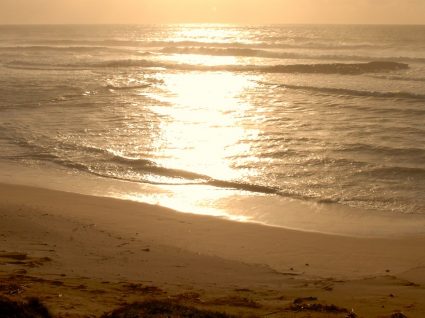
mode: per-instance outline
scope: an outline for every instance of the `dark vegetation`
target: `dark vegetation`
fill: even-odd
[[[39,300],[34,298],[30,299],[26,302],[17,302],[10,300],[6,298],[0,297],[0,318],[52,318],[52,317],[47,309]]]
[[[165,317],[170,318],[235,318],[233,316],[223,313],[197,309],[197,308],[181,305],[170,301],[152,300],[150,301],[138,302],[131,304],[127,304],[109,313],[105,313],[101,318],[163,318]],[[0,301],[0,318],[53,318],[46,307],[37,299],[30,299],[26,302],[17,302],[1,296]]]
[[[125,304],[118,308],[101,316],[100,318],[237,318],[235,316],[224,313],[201,309],[180,304],[175,301],[170,300],[150,300],[129,304]],[[0,318],[53,318],[46,307],[36,298],[29,299],[25,302],[18,302],[5,297],[0,296]],[[346,314],[345,318],[355,318],[359,317],[355,313],[334,305],[325,305],[317,303],[306,303],[304,302],[318,299],[314,297],[307,297],[305,298],[296,298],[293,302],[287,309],[281,312],[317,312],[329,314]],[[407,318],[407,316],[400,312],[395,312],[388,318]]]

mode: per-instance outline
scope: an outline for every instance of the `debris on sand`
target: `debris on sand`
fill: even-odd
[[[233,318],[235,317],[222,313],[209,311],[181,305],[168,301],[153,300],[153,301],[138,302],[136,303],[126,305],[113,311],[113,312],[104,314],[101,318],[159,318],[163,317],[184,318],[188,317],[207,318]]]
[[[165,292],[159,288],[155,286],[146,286],[142,284],[133,283],[129,283],[122,286],[127,289],[133,293],[138,293],[146,295],[146,294],[153,295],[160,295],[165,294]]]
[[[213,305],[217,305],[222,306],[220,305],[229,306],[239,307],[252,308],[260,308],[261,306],[260,304],[253,300],[249,298],[237,296],[226,296],[228,297],[223,297],[217,298],[209,302],[209,304]]]
[[[317,301],[317,297],[313,297],[309,296],[311,297],[304,297],[296,298],[293,302],[293,304],[299,304],[309,301]]]
[[[337,313],[349,313],[349,310],[345,308],[339,307],[335,305],[325,305],[317,303],[306,304],[302,303],[294,303],[288,308],[292,311],[311,311],[316,312]]]

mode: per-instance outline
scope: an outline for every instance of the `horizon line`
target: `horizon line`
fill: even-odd
[[[425,26],[425,23],[356,23],[303,23],[297,22],[289,23],[244,23],[222,22],[165,22],[161,23],[0,23],[0,26],[103,26],[113,26],[111,25],[119,26],[152,26],[175,25],[206,25],[249,26],[273,26],[296,25],[324,25],[333,26],[331,25],[340,26],[409,26]]]

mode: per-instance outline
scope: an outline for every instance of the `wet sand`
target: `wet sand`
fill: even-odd
[[[179,213],[162,207],[108,198],[95,197],[29,187],[1,184],[0,192],[0,294],[15,299],[38,296],[56,316],[81,317],[98,316],[124,303],[151,298],[174,300],[199,307],[241,315],[280,317],[345,317],[353,310],[360,317],[389,317],[400,310],[408,317],[425,317],[425,236],[381,238],[356,238],[305,232],[230,221],[210,217]]]

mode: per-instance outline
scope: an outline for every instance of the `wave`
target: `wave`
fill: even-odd
[[[243,182],[215,179],[205,175],[179,169],[168,168],[149,164],[145,165],[142,160],[141,162],[137,161],[131,163],[132,167],[138,171],[142,171],[157,176],[178,179],[176,182],[159,182],[144,180],[124,179],[128,181],[136,181],[159,185],[187,185],[189,184],[206,185],[222,188],[253,192],[267,194],[275,194],[282,195],[281,190],[273,187]]]
[[[283,195],[282,191],[278,188],[243,182],[216,179],[206,175],[181,169],[169,168],[158,165],[153,161],[147,159],[131,158],[116,155],[112,155],[109,161],[120,166],[125,166],[136,172],[141,172],[145,175],[149,175],[159,177],[166,177],[168,181],[153,181],[148,178],[143,178],[125,177],[125,173],[121,175],[112,175],[108,172],[103,172],[93,168],[89,165],[68,160],[62,160],[56,157],[54,161],[59,164],[93,174],[98,176],[116,179],[126,181],[146,183],[158,185],[207,185],[222,188],[261,193],[266,194],[274,194]],[[98,149],[95,150],[103,153],[108,152]]]
[[[376,153],[381,155],[390,156],[405,156],[411,158],[415,158],[417,161],[420,157],[425,159],[425,149],[417,148],[396,148],[384,146],[376,146],[368,144],[360,143],[356,143],[354,144],[345,144],[344,146],[337,149],[338,151],[347,152],[357,152],[355,153],[361,152]]]
[[[34,141],[24,139],[16,136],[10,139],[16,144],[31,151],[16,158],[17,160],[30,158],[33,160],[49,161],[66,167],[102,177],[111,178],[119,180],[154,184],[161,185],[186,185],[190,184],[207,185],[216,187],[269,194],[281,194],[281,190],[277,188],[244,182],[215,179],[207,175],[191,171],[166,167],[159,165],[153,160],[141,158],[133,158],[118,154],[111,150],[96,147],[88,145],[79,145],[67,143],[62,143],[60,147],[51,147],[43,146]],[[63,150],[80,153],[78,157],[69,157],[62,152]],[[154,181],[148,176],[159,177],[164,177],[170,182],[162,181]],[[52,153],[50,149],[55,149],[58,153]],[[132,172],[130,178],[128,172]]]
[[[50,152],[51,147],[44,147],[34,142],[19,138],[13,138],[14,143],[32,151],[28,153],[24,153],[17,157],[18,160],[28,158],[53,162],[60,165],[99,176],[127,181],[164,185],[186,185],[190,184],[207,185],[222,188],[292,197],[307,200],[320,200],[320,198],[305,196],[272,186],[251,183],[240,181],[215,179],[207,175],[191,171],[161,166],[153,160],[142,158],[133,158],[118,154],[110,150],[91,146],[70,144],[67,143],[56,149],[64,148],[78,151],[81,160],[67,156],[61,151],[57,153]],[[367,169],[361,169],[357,174],[367,175],[369,177],[384,178],[425,178],[425,169],[421,168],[401,167],[397,166],[387,167],[372,167],[363,162],[357,162],[345,159],[333,159],[311,159],[305,163],[317,165],[329,160],[334,165],[345,167],[354,165]],[[365,144],[354,144],[344,146],[340,151],[372,151],[387,155],[399,152],[403,155],[417,158],[424,155],[424,150],[418,148],[396,149],[385,147],[376,147]],[[164,177],[166,181],[157,178]],[[154,177],[154,182],[149,176]]]
[[[189,54],[215,56],[254,57],[261,58],[288,59],[323,60],[344,61],[359,61],[364,62],[373,60],[382,62],[389,61],[412,63],[425,63],[425,57],[397,56],[368,56],[345,54],[324,54],[320,52],[309,53],[301,52],[288,52],[276,51],[276,49],[290,49],[290,47],[281,47],[250,45],[238,43],[210,43],[185,41],[183,42],[154,42],[152,45],[154,50],[148,51],[139,51],[140,48],[136,47],[105,46],[104,42],[86,43],[65,43],[75,45],[64,45],[60,46],[48,45],[24,45],[0,47],[0,52],[11,53],[17,52],[40,52],[51,51],[75,53],[106,53],[108,52],[125,53],[136,56],[148,56],[158,54]],[[160,46],[163,49],[157,50]],[[145,46],[150,48],[150,45]]]
[[[298,43],[293,41],[284,41],[277,39],[277,41],[269,42],[262,41],[252,42],[244,42],[226,41],[218,42],[187,40],[174,40],[169,41],[165,40],[154,40],[150,41],[136,40],[120,40],[116,39],[100,40],[69,40],[57,39],[55,40],[43,40],[33,41],[30,43],[37,45],[53,45],[58,46],[62,45],[89,46],[131,47],[177,47],[188,46],[199,47],[206,46],[219,48],[224,47],[253,48],[271,48],[280,49],[291,48],[331,50],[365,49],[377,48],[375,47],[380,46],[375,43],[360,43],[354,44],[335,42],[334,40],[324,41],[299,41]],[[386,48],[386,46],[381,46],[381,48]],[[289,40],[286,36],[284,39]]]
[[[390,178],[392,179],[396,177],[399,178],[410,178],[421,179],[425,178],[425,169],[420,168],[404,167],[380,167],[368,171],[364,171],[360,174],[381,178]]]
[[[247,48],[225,47],[226,48],[206,47],[178,47],[172,46],[170,47],[166,47],[161,50],[162,53],[173,54],[193,54],[200,55],[223,56],[230,56],[253,57],[280,58],[289,57],[295,57],[296,55],[289,53],[281,53],[255,49]]]
[[[240,190],[263,193],[275,194],[279,194],[279,189],[271,187],[253,184],[242,182],[221,180],[212,178],[207,175],[179,169],[162,167],[150,160],[142,159],[135,159],[119,156],[114,156],[112,159],[115,163],[127,165],[136,170],[155,174],[161,176],[175,178],[179,178],[193,181],[197,181],[197,184],[201,184],[224,188],[230,188]]]
[[[371,77],[379,79],[392,80],[400,81],[417,82],[425,82],[425,78],[417,77],[402,76],[394,75],[371,75]]]
[[[80,145],[66,142],[57,147],[42,146],[36,142],[23,141],[18,144],[26,148],[30,147],[32,151],[16,157],[16,161],[28,158],[51,162],[79,171],[105,178],[148,184],[181,186],[190,185],[202,185],[226,189],[263,194],[268,194],[327,204],[339,203],[342,199],[334,197],[328,198],[312,193],[301,193],[295,190],[278,187],[235,180],[221,180],[201,173],[162,166],[153,160],[145,158],[133,158],[107,149],[99,148],[94,146]],[[369,177],[394,180],[396,178],[412,178],[416,179],[425,178],[425,169],[400,167],[372,167],[362,162],[355,165],[367,168],[356,174],[362,174]],[[346,167],[354,163],[350,160],[342,159],[332,163],[342,167]],[[78,152],[78,156],[68,156]],[[52,149],[59,152],[51,153]],[[357,147],[363,147],[360,143]],[[14,143],[18,141],[13,138]]]
[[[425,57],[416,57],[394,56],[376,57],[356,55],[328,54],[288,52],[282,52],[259,49],[248,48],[228,47],[221,48],[207,46],[193,47],[169,46],[170,47],[165,47],[159,52],[169,54],[192,54],[199,55],[222,56],[249,57],[284,59],[304,59],[327,60],[338,60],[361,61],[368,61],[372,60],[379,61],[414,62],[425,63]]]
[[[123,60],[110,60],[98,62],[69,63],[65,64],[54,64],[42,63],[30,61],[17,61],[17,60],[5,63],[4,66],[10,68],[33,70],[71,70],[69,71],[78,70],[83,70],[97,68],[119,68],[140,67],[145,68],[162,67],[166,66],[161,63],[156,63],[152,61],[141,59],[143,60],[135,59],[127,59]]]
[[[117,48],[113,48],[102,46],[53,46],[41,45],[27,46],[24,45],[20,46],[16,46],[0,47],[0,51],[7,51],[32,52],[57,51],[62,52],[66,51],[71,52],[102,52],[106,51],[121,52],[129,52],[129,50],[121,49]]]
[[[404,70],[409,68],[408,64],[394,62],[390,62],[372,61],[374,62],[362,63],[343,63],[321,64],[307,64],[285,65],[279,65],[267,67],[264,68],[266,72],[275,73],[306,73],[329,74],[356,75],[367,73],[374,73],[391,71]]]
[[[124,59],[122,60],[109,60],[105,61],[82,64],[73,64],[77,67],[87,67],[114,68],[139,67],[144,67],[149,68],[158,67],[167,68],[168,65],[171,68],[172,64],[143,59]],[[66,66],[74,66],[71,64]]]
[[[127,165],[133,169],[161,176],[174,178],[178,178],[190,180],[207,180],[212,179],[205,175],[179,169],[175,169],[163,167],[158,165],[154,162],[149,160],[141,159],[136,159],[128,158],[120,156],[114,156],[111,161],[123,165]]]
[[[85,69],[87,68],[82,68],[81,66],[77,68],[77,67],[70,68],[69,64],[68,66],[64,64],[52,64],[42,63],[30,61],[18,61],[14,60],[16,61],[7,62],[3,64],[4,67],[13,69],[32,70],[48,71],[55,70],[68,70]]]
[[[408,99],[420,101],[425,101],[425,94],[419,94],[411,92],[384,92],[374,91],[356,90],[341,88],[322,87],[310,86],[297,85],[283,84],[278,84],[277,87],[285,88],[287,89],[307,91],[319,93],[338,95],[343,95],[359,97],[387,98],[400,99]]]
[[[224,47],[228,46],[239,47],[246,47],[255,46],[256,44],[245,43],[235,42],[217,42],[195,41],[188,40],[176,41],[165,41],[157,40],[159,41],[123,40],[112,39],[106,40],[64,40],[46,40],[32,41],[31,43],[35,44],[34,46],[50,45],[59,46],[63,45],[74,46],[96,46],[119,47],[159,47],[192,46],[201,46]]]
[[[160,68],[176,70],[195,71],[219,71],[242,72],[282,73],[293,73],[326,74],[359,75],[369,73],[374,73],[404,70],[409,68],[408,64],[388,61],[374,61],[366,63],[340,63],[318,64],[301,64],[279,65],[266,66],[260,65],[224,65],[210,66],[178,63],[164,62],[142,59],[125,59],[123,60],[109,60],[98,62],[92,62],[69,64],[59,64],[55,65],[43,63],[37,63],[25,61],[13,61],[5,64],[5,66],[14,68],[41,69],[45,68],[46,70],[57,69],[71,69],[104,68],[128,68],[132,67],[149,68]]]
[[[105,87],[106,89],[115,90],[127,90],[140,89],[147,88],[151,86],[150,84],[142,84],[138,85],[131,85],[125,86],[107,85]]]

